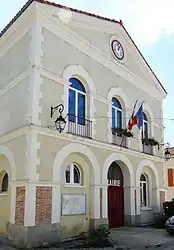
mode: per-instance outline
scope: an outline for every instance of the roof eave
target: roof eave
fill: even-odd
[[[13,18],[5,27],[0,33],[0,39],[5,33],[12,25],[23,13],[31,4],[33,1],[36,1],[34,0],[29,0]]]
[[[166,90],[156,75],[152,69],[143,55],[136,44],[135,43],[133,39],[131,37],[127,30],[124,26],[125,25],[122,25],[123,29],[124,29],[128,36],[129,37],[136,48],[140,55],[143,59],[146,64],[154,76],[157,81],[160,85],[164,93],[165,98],[166,97],[168,93],[167,92]]]
[[[4,34],[11,26],[23,13],[34,1],[39,3],[44,4],[55,7],[71,10],[73,12],[75,12],[81,14],[87,15],[91,17],[97,18],[103,20],[120,24],[122,23],[121,20],[119,21],[98,15],[97,15],[87,12],[79,10],[69,7],[62,5],[47,1],[43,0],[28,0],[24,6],[21,9],[14,17],[5,27],[0,33],[0,39]]]

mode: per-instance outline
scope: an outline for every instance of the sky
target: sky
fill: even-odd
[[[174,90],[173,86],[174,72],[172,68],[174,64],[174,16],[173,12],[174,6],[174,0],[166,0],[165,1],[156,0],[86,0],[54,0],[54,2],[71,7],[83,10],[118,20],[122,19],[124,25],[135,42],[167,91],[168,95],[164,102],[164,121],[165,129],[164,133],[165,137],[165,143],[169,142],[174,147],[174,130],[172,129],[174,125],[174,112],[172,109],[174,102]],[[0,30],[2,30],[6,24],[10,21],[19,10],[26,2],[26,0],[0,0]]]

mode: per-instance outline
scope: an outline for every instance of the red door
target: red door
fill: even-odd
[[[124,188],[121,186],[108,186],[108,210],[109,226],[110,228],[114,228],[124,226]]]

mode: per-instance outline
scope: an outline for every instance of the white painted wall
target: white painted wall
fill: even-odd
[[[30,80],[31,79],[27,78],[20,82],[15,86],[4,93],[4,94],[0,95],[0,136],[13,131],[27,124],[29,107],[29,94]]]
[[[141,85],[137,86],[133,85],[128,79],[126,80],[119,76],[117,72],[114,72],[87,55],[73,46],[64,42],[64,40],[59,38],[59,33],[54,34],[43,27],[43,34],[44,38],[43,47],[43,62],[44,74],[47,79],[47,83],[50,87],[50,91],[54,92],[50,98],[44,99],[41,100],[43,106],[47,106],[48,109],[50,102],[57,97],[57,103],[61,102],[60,95],[60,82],[63,82],[63,73],[68,65],[81,65],[89,74],[92,79],[96,89],[95,97],[89,93],[90,96],[94,97],[94,117],[96,117],[95,126],[96,133],[95,134],[95,139],[106,142],[108,140],[107,136],[108,130],[108,120],[110,116],[108,111],[111,104],[110,100],[108,100],[108,94],[111,88],[120,88],[124,93],[128,100],[125,107],[126,109],[124,113],[125,124],[132,111],[135,100],[138,98],[139,103],[145,101],[144,109],[149,118],[161,117],[161,109],[160,109],[162,101],[158,100],[158,95],[156,99],[149,94],[148,85],[147,88],[147,93],[141,89]],[[155,119],[151,125],[152,135],[161,143],[163,140],[163,122],[159,119]],[[139,151],[140,141],[139,131],[134,127],[135,139],[132,140],[134,149]],[[48,116],[48,110],[42,113],[42,124],[46,125],[46,121]],[[80,76],[85,87],[86,83],[80,73],[78,75],[74,72],[75,76]],[[122,99],[122,96],[118,96],[118,91],[116,90],[112,95]],[[43,94],[47,92],[48,87],[45,86],[46,89],[42,88]],[[50,83],[54,80],[55,85],[54,89],[52,88],[53,84]],[[67,99],[64,104],[67,108]],[[161,156],[161,152],[156,152]],[[109,47],[109,40],[108,45]]]
[[[31,113],[33,98],[32,99],[33,94],[32,89],[33,83],[33,61],[34,63],[33,56],[34,52],[32,44],[34,43],[34,34],[36,23],[36,16],[35,5],[34,3],[28,7],[28,8],[10,27],[2,36],[0,39],[0,122],[0,136],[4,135],[8,133],[16,130],[26,125],[31,122],[32,112]]]
[[[0,74],[1,78],[0,83],[0,91],[3,91],[3,88],[14,81],[14,79],[18,77],[27,70],[29,66],[30,52],[31,33],[29,31],[15,43],[12,42],[14,41],[11,41],[13,44],[11,48],[0,58],[0,66],[1,64],[0,70]],[[1,50],[0,48],[0,52],[1,54]],[[27,31],[27,26],[26,29]]]

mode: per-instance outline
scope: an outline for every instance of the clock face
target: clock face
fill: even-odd
[[[115,40],[113,41],[112,42],[111,47],[112,45],[112,50],[117,59],[122,60],[124,57],[124,51],[122,46],[119,41]]]

